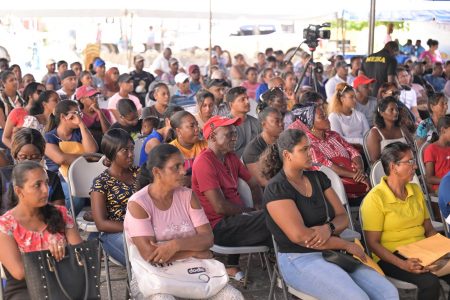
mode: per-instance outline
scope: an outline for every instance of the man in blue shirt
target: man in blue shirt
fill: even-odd
[[[195,93],[191,91],[190,87],[189,76],[185,73],[180,72],[176,75],[174,79],[177,87],[177,89],[174,95],[171,99],[170,104],[183,107],[187,111],[193,114],[196,113],[196,106]]]
[[[439,207],[441,211],[444,218],[448,217],[450,213],[450,172],[448,172],[441,180],[440,184],[439,185],[439,190],[438,194],[439,198]]]
[[[441,62],[435,62],[433,65],[433,69],[431,74],[424,75],[424,79],[434,87],[435,92],[441,92],[444,88],[446,81],[442,76],[443,71],[443,67]]]

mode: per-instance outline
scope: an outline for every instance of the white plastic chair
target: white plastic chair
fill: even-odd
[[[83,218],[87,210],[82,210],[76,217],[74,211],[73,197],[77,197],[90,198],[90,190],[94,179],[108,168],[103,163],[105,157],[100,154],[94,154],[91,156],[100,158],[97,162],[88,162],[85,157],[82,156],[78,158],[70,165],[68,173],[68,182],[70,194],[71,213],[79,228],[83,231],[91,233],[98,232],[95,222],[88,221]],[[103,250],[108,298],[108,299],[112,299],[111,278],[110,279],[109,263],[110,259],[115,265],[121,265],[111,257]],[[121,278],[116,280],[123,280]]]
[[[134,159],[133,163],[135,166],[139,166],[141,151],[142,148],[144,143],[145,138],[143,136],[142,138],[138,138],[133,142],[135,142],[134,149]]]
[[[274,248],[276,259],[276,263],[274,267],[270,282],[269,300],[275,299],[274,298],[275,285],[282,289],[283,295],[284,300],[288,300],[288,296],[287,293],[291,294],[300,299],[307,300],[317,300],[314,297],[302,292],[297,290],[289,285],[285,282],[281,273],[278,268],[278,246],[273,236],[272,236]]]
[[[381,178],[386,175],[385,174],[382,164],[380,160],[378,160],[373,164],[370,175],[370,179],[372,186],[376,186],[381,180]],[[432,224],[436,231],[446,232],[445,231],[445,229],[443,224],[444,223],[433,220],[432,208],[428,200],[427,199],[427,194],[422,190],[422,192],[424,195],[426,200],[426,204],[430,214]],[[414,175],[414,176],[411,182],[416,184],[422,189],[422,187],[419,179],[417,175]]]
[[[363,150],[366,158],[369,165],[369,169],[371,169],[370,156],[368,148],[368,136],[370,132],[370,130],[369,130],[364,134],[363,141]]]
[[[246,288],[248,279],[249,269],[250,271],[251,259],[252,255],[257,253],[263,256],[269,276],[269,280],[271,278],[270,265],[268,258],[269,247],[265,246],[250,246],[236,247],[220,246],[215,244],[211,249],[213,252],[225,255],[242,254],[248,254],[247,264],[247,268],[245,272],[243,287]],[[238,191],[241,197],[247,207],[253,207],[253,203],[252,196],[250,188],[246,182],[239,177],[238,184]]]
[[[340,235],[341,238],[350,241],[354,241],[354,239],[361,239],[360,233],[355,230],[351,214],[351,211],[346,194],[344,186],[340,178],[332,169],[325,166],[321,166],[319,170],[323,172],[330,179],[333,190],[335,191],[341,201],[342,204],[346,210],[349,220],[349,228],[345,229]]]

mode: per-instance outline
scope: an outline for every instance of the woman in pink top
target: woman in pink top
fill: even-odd
[[[429,45],[429,50],[425,51],[420,54],[419,59],[423,60],[427,62],[427,69],[432,67],[432,65],[436,62],[443,62],[440,52],[438,50],[439,43],[437,40],[429,39],[427,42],[428,47]]]
[[[247,90],[247,94],[249,98],[256,100],[256,90],[260,84],[257,80],[257,69],[254,67],[250,67],[245,70],[246,79],[239,85],[246,88]]]
[[[168,144],[160,144],[150,151],[146,165],[141,168],[141,173],[138,178],[138,185],[141,189],[130,197],[128,201],[127,211],[124,222],[124,228],[129,243],[134,243],[143,259],[149,262],[161,264],[189,257],[204,258],[212,258],[212,253],[208,250],[213,244],[213,236],[211,227],[205,214],[197,198],[191,189],[183,187],[183,182],[185,173],[183,156],[176,147]],[[244,299],[239,291],[228,285],[212,298],[217,299]],[[151,299],[176,299],[172,296],[163,294],[152,295]]]

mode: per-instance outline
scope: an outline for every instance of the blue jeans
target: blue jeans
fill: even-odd
[[[354,272],[348,273],[336,265],[328,262],[323,259],[321,252],[314,252],[310,253],[278,253],[279,267],[284,279],[289,285],[298,290],[322,300],[331,299],[329,300],[350,299],[355,300],[370,299],[374,300],[383,299],[399,299],[398,291],[388,280],[369,267],[362,265],[357,268]]]
[[[99,238],[102,244],[102,246],[107,254],[116,260],[121,263],[122,267],[126,265],[125,258],[123,238],[123,232],[113,233],[108,233],[102,232]]]

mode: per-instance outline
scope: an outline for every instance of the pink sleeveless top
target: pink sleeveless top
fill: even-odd
[[[145,219],[139,219],[135,218],[127,211],[124,221],[124,229],[128,238],[143,236],[154,236],[157,242],[161,242],[181,238],[193,236],[197,234],[195,228],[205,224],[209,222],[204,212],[203,208],[197,209],[193,209],[190,203],[192,195],[192,190],[184,187],[177,188],[174,192],[172,204],[170,208],[164,211],[157,208],[154,204],[148,192],[148,185],[134,194],[129,198],[128,203],[135,202],[141,206],[147,213],[149,217]]]

